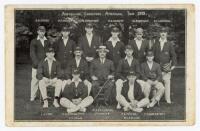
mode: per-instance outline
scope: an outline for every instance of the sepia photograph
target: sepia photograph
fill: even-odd
[[[191,34],[194,33],[193,18],[194,11],[192,5],[127,5],[122,6],[118,5],[84,6],[77,5],[43,6],[13,6],[6,6],[6,36],[11,34],[12,37],[6,37],[6,67],[6,97],[7,121],[13,123],[21,123],[22,127],[24,122],[36,123],[55,122],[57,123],[62,122],[70,123],[83,122],[92,123],[98,122],[126,123],[133,124],[149,124],[161,123],[174,125],[187,124],[191,125],[194,121],[194,88],[193,59],[194,39]]]

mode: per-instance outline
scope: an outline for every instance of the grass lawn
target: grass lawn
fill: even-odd
[[[173,104],[168,105],[163,101],[160,102],[160,105],[150,109],[145,109],[143,113],[128,112],[124,112],[120,110],[115,109],[115,105],[107,107],[103,106],[99,106],[95,107],[93,105],[89,107],[86,113],[74,113],[68,114],[65,109],[61,107],[57,109],[52,106],[52,103],[49,103],[49,109],[43,109],[40,101],[38,98],[36,101],[32,102],[29,101],[30,97],[30,92],[31,70],[31,66],[27,64],[16,64],[15,81],[15,108],[14,112],[15,116],[15,120],[34,120],[38,121],[47,120],[64,120],[68,121],[81,120],[114,120],[118,121],[123,120],[134,121],[147,120],[184,120],[185,118],[185,77],[184,68],[174,69],[172,76],[172,84],[171,91]]]

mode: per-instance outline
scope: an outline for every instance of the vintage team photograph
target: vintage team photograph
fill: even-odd
[[[185,122],[187,114],[187,86],[186,82],[187,60],[187,46],[193,43],[187,43],[187,22],[188,12],[187,8],[175,8],[171,9],[159,8],[93,8],[65,8],[60,8],[34,9],[18,8],[14,8],[14,35],[14,75],[13,118],[15,122],[42,122],[46,121],[75,122],[135,122]]]

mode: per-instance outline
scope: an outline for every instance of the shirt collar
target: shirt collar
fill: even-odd
[[[78,82],[82,82],[83,81],[79,78]],[[72,78],[72,82],[75,82],[74,78]]]
[[[126,56],[125,59],[126,60],[129,58]],[[133,56],[130,58],[133,59]]]
[[[43,40],[47,40],[48,39],[44,36]],[[37,39],[38,40],[42,39],[38,36]]]
[[[68,37],[66,40],[68,40],[70,38]],[[64,37],[61,38],[64,39]]]
[[[167,42],[167,39],[162,40],[160,37],[159,42]]]
[[[133,39],[136,41],[143,41],[144,39],[143,38],[140,40],[139,40],[136,38]]]
[[[43,60],[47,61],[49,59],[47,57]],[[53,57],[53,61],[56,61],[55,57],[54,59]]]
[[[111,36],[108,41],[112,41],[110,42],[114,41],[118,42],[121,40],[118,38],[115,40],[113,40],[113,38]]]

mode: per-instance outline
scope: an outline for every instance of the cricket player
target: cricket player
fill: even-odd
[[[39,80],[36,77],[38,66],[39,62],[45,58],[46,57],[45,52],[45,48],[49,48],[47,47],[51,44],[50,43],[45,36],[46,30],[47,29],[43,26],[38,26],[37,33],[38,34],[37,38],[36,38],[31,41],[30,48],[30,55],[32,62],[32,71],[31,88],[31,92],[30,101],[34,101],[36,97],[36,95],[38,88],[38,84]]]
[[[153,95],[151,102],[147,107],[148,108],[154,107],[160,100],[163,95],[165,89],[164,88],[163,84],[161,83],[162,77],[162,73],[160,67],[160,65],[158,63],[154,62],[154,56],[153,51],[147,51],[147,56],[146,54],[147,61],[143,63],[142,62],[141,69],[142,80],[137,80],[137,81],[141,86],[143,91],[144,90],[149,91],[149,93],[147,93],[147,95],[151,93],[150,92],[150,91],[156,89],[156,91]],[[149,96],[145,96],[147,97]]]
[[[167,39],[168,32],[168,28],[162,28],[160,32],[160,39],[156,41],[153,47],[154,52],[155,56],[155,61],[161,65],[162,75],[162,79],[164,80],[165,92],[165,99],[168,104],[171,104],[170,87],[171,89],[171,72],[175,67],[176,63],[177,63],[175,50],[173,45]]]
[[[149,106],[149,98],[145,98],[143,93],[140,87],[135,81],[137,77],[136,76],[135,71],[131,71],[127,74],[127,78],[128,80],[122,84],[123,83],[119,83],[115,82],[119,85],[116,88],[117,96],[116,94],[116,99],[121,106],[123,106],[123,110],[126,111],[133,110],[131,111],[137,112],[141,112],[143,111],[143,107],[147,107],[148,104]]]
[[[87,62],[91,63],[91,61],[92,61],[97,57],[96,50],[99,46],[101,42],[100,39],[100,37],[93,32],[94,26],[92,23],[86,23],[85,29],[86,33],[86,34],[80,37],[78,41],[78,45],[82,48],[83,52],[83,55],[87,61]]]
[[[60,99],[60,103],[63,107],[67,108],[67,112],[69,113],[78,112],[78,111],[82,112],[86,112],[87,109],[85,109],[93,103],[93,98],[92,96],[88,96],[88,89],[86,85],[82,81],[80,78],[80,71],[76,69],[74,69],[72,74],[73,78],[72,79],[72,83],[70,85],[66,85],[63,92],[62,93],[62,98]]]
[[[91,78],[92,80],[92,93],[93,97],[96,97],[100,89],[100,86],[105,86],[102,88],[105,88],[104,97],[105,101],[104,102],[105,105],[109,105],[109,104],[111,100],[112,92],[114,88],[114,80],[113,82],[114,76],[114,66],[112,61],[108,59],[106,59],[106,55],[109,51],[110,50],[106,49],[106,46],[99,46],[99,49],[98,47],[97,51],[99,55],[99,58],[94,60],[91,64],[90,71]]]
[[[124,43],[120,40],[118,36],[119,36],[120,31],[118,27],[117,26],[113,26],[111,30],[111,36],[105,44],[106,48],[110,51],[107,54],[107,58],[113,61],[115,68],[117,68],[119,62],[123,57],[124,59],[125,54],[124,53]]]
[[[90,77],[88,63],[83,57],[82,59],[82,53],[83,53],[82,49],[78,46],[77,46],[74,51],[75,58],[72,59],[69,63],[67,70],[65,72],[66,80],[63,81],[63,90],[66,85],[66,84],[70,84],[71,83],[72,75],[73,70],[78,69],[80,72],[80,78],[88,88],[88,95],[89,95],[91,90],[92,84],[90,82]],[[68,83],[67,81],[68,79]]]
[[[48,48],[46,51],[46,58],[42,61],[39,64],[37,72],[37,78],[39,81],[39,88],[44,102],[43,107],[44,108],[48,108],[47,89],[48,86],[52,86],[55,87],[55,91],[53,104],[56,108],[59,107],[58,98],[59,100],[61,90],[62,82],[60,78],[62,77],[61,72],[60,63],[54,58],[55,52],[54,53],[54,48]]]
[[[144,62],[145,62],[146,58],[146,52],[149,48],[149,44],[147,40],[143,39],[143,29],[141,28],[137,28],[135,31],[135,38],[133,40],[129,41],[129,44],[132,46],[133,50],[133,54],[134,58],[136,58],[140,63],[140,64]]]

